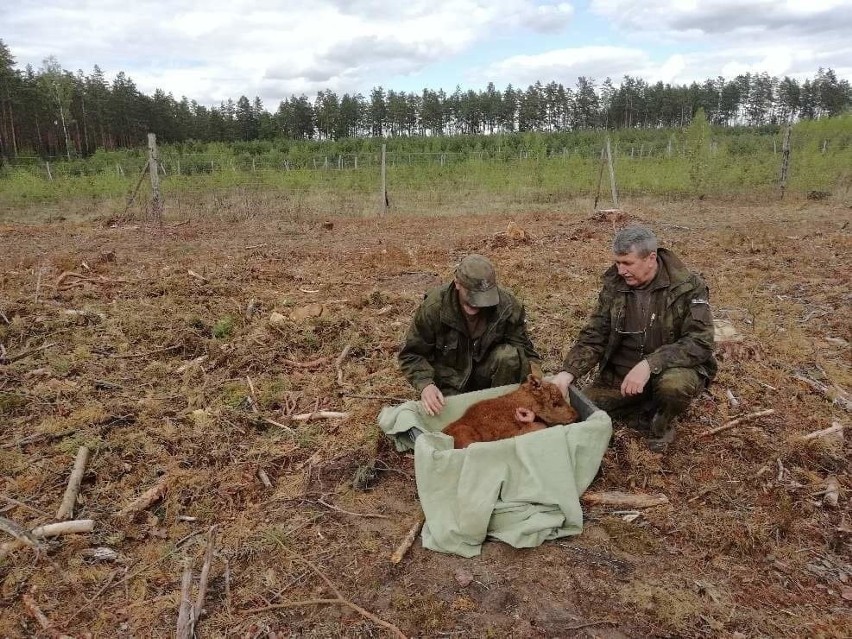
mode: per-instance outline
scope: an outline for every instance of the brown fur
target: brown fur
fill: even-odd
[[[444,428],[443,432],[453,437],[455,449],[462,449],[475,442],[487,442],[508,438],[542,429],[548,426],[559,424],[569,424],[578,420],[578,414],[565,400],[559,388],[532,373],[528,378],[517,390],[499,397],[478,402],[469,407],[462,417]],[[524,409],[520,420],[516,413],[519,408]]]

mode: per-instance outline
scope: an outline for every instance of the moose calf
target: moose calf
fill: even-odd
[[[538,430],[557,424],[569,424],[578,420],[578,413],[567,403],[558,387],[534,374],[530,374],[517,390],[502,396],[477,402],[468,408],[462,417],[445,427],[442,432],[454,437],[454,448],[461,449],[475,442],[486,442],[509,438]]]

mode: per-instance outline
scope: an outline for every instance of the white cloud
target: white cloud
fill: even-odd
[[[260,95],[269,107],[291,94],[329,88],[341,91],[366,90],[374,80],[417,71],[438,60],[447,60],[493,35],[526,32],[552,33],[568,24],[574,11],[569,3],[552,0],[290,0],[275,2],[259,0],[137,0],[133,2],[114,0],[20,0],[0,5],[0,23],[4,24],[4,39],[21,66],[29,62],[38,68],[43,58],[54,54],[64,68],[90,70],[97,63],[109,77],[122,70],[135,80],[140,90],[150,94],[156,87],[209,104],[231,97]]]
[[[536,55],[523,55],[513,56],[488,66],[476,74],[476,80],[480,83],[495,78],[519,86],[526,86],[539,81],[545,82],[556,81],[568,86],[573,85],[578,76],[585,76],[599,81],[608,76],[618,78],[625,74],[633,74],[650,66],[650,58],[647,52],[637,48],[605,46],[589,46],[555,50]]]

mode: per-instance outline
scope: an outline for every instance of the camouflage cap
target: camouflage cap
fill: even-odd
[[[456,281],[467,290],[469,305],[476,307],[488,307],[497,305],[499,301],[499,295],[496,280],[496,274],[493,264],[485,257],[475,253],[464,258],[456,269]]]

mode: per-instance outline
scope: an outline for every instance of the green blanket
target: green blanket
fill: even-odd
[[[463,450],[454,450],[452,438],[439,431],[459,417],[472,403],[512,391],[517,384],[447,398],[447,405],[439,417],[426,416],[417,400],[382,409],[378,421],[383,431],[394,439],[399,451],[414,449],[417,490],[426,519],[422,534],[423,546],[428,549],[470,557],[477,556],[486,537],[496,538],[518,548],[538,546],[545,540],[581,533],[583,518],[579,498],[595,477],[612,432],[611,420],[604,411],[596,411],[579,423],[550,428],[507,440],[474,444]],[[408,432],[412,427],[424,432],[414,440]]]

